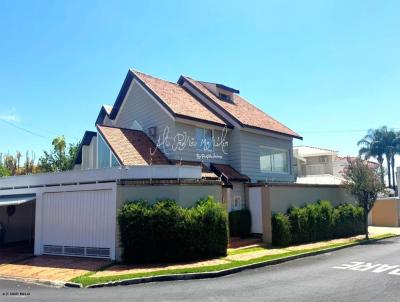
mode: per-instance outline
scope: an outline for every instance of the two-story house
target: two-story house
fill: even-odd
[[[294,162],[294,175],[297,183],[312,184],[331,184],[340,185],[345,181],[343,174],[344,170],[348,164],[348,160],[356,159],[350,156],[343,157],[338,155],[338,151],[323,148],[308,146],[296,146],[293,148]],[[379,167],[378,163],[368,161],[369,165],[375,168]]]
[[[293,182],[295,178],[293,167],[293,139],[301,139],[300,135],[265,113],[244,99],[238,90],[221,84],[199,81],[186,76],[181,76],[176,83],[164,80],[133,70],[129,70],[114,105],[102,107],[96,121],[96,132],[85,132],[76,162],[75,170],[111,167],[160,164],[171,165],[202,165],[204,178],[221,178],[224,182],[224,187],[232,189],[225,191],[224,197],[229,209],[242,208],[245,203],[245,192],[243,182]]]

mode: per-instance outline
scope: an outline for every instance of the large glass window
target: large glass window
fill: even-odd
[[[263,172],[275,172],[288,173],[288,151],[286,150],[277,149],[265,147],[260,147],[260,170]]]
[[[110,152],[109,148],[101,136],[102,135],[98,135],[98,168],[109,168],[110,166]]]
[[[212,151],[213,149],[213,131],[210,129],[200,128],[196,128],[196,147],[198,150],[207,151]]]
[[[98,135],[98,147],[97,166],[98,168],[102,168],[119,167],[120,165],[117,159],[104,140],[101,135]]]

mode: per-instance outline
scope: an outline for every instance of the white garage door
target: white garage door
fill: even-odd
[[[112,197],[112,190],[94,190],[90,191],[82,191],[51,193],[43,193],[42,235],[43,253],[48,254],[75,256],[107,258],[112,258],[115,245],[116,207]]]

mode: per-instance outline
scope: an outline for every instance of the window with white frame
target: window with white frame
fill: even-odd
[[[212,129],[200,128],[196,128],[196,148],[197,150],[208,151],[213,151],[213,131]]]
[[[119,167],[120,165],[116,157],[111,150],[107,144],[104,140],[101,135],[98,135],[97,146],[98,150],[97,155],[97,166],[98,168],[102,168]]]
[[[263,146],[260,146],[260,170],[263,172],[267,172],[288,173],[289,171],[289,158],[288,160],[289,155],[288,150],[272,148]]]

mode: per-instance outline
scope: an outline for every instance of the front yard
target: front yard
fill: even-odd
[[[92,271],[71,280],[72,282],[79,283],[85,286],[96,284],[130,279],[179,274],[188,274],[220,271],[279,259],[283,259],[288,257],[336,248],[349,246],[365,242],[363,235],[353,237],[299,245],[282,248],[260,245],[255,245],[243,248],[233,249],[229,249],[226,257],[196,262],[173,264],[131,265],[111,264],[96,271]],[[376,240],[391,237],[396,235],[400,235],[400,229],[396,228],[369,227],[371,238]]]

